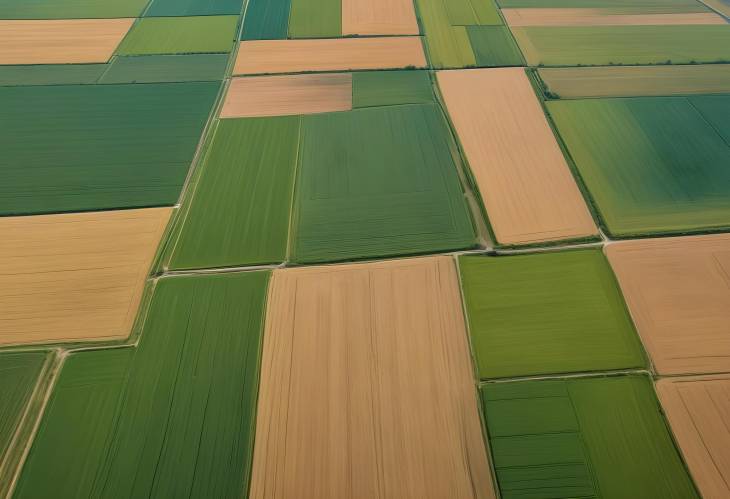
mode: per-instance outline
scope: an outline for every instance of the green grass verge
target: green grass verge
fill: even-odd
[[[185,54],[190,53],[226,53],[230,51],[237,35],[236,30],[238,16],[200,16],[196,17],[148,17],[140,19],[133,27],[121,43],[117,50],[117,55]]]
[[[459,261],[470,331],[479,373],[481,379],[646,367],[645,356],[613,274],[600,248],[502,257],[462,256]]]
[[[15,498],[62,497],[241,497],[247,491],[252,445],[261,335],[268,272],[167,278],[158,283],[139,347],[81,352],[68,356],[16,488]]]
[[[104,85],[0,87],[0,105],[4,118],[0,123],[0,171],[4,180],[0,184],[0,214],[5,215],[168,205],[176,202],[200,136],[218,92],[220,82],[137,85]]]
[[[668,25],[662,26],[526,27],[516,27],[512,30],[527,60],[530,65],[558,66],[632,64],[684,64],[698,62],[717,62],[730,61],[730,25]]]
[[[297,154],[300,117],[287,117],[236,119],[225,119],[220,121],[204,163],[201,174],[170,263],[172,269],[200,268],[275,263],[284,261],[286,257],[290,208]]]
[[[352,73],[353,95],[353,108],[359,108],[403,104],[417,104],[431,102],[435,99],[428,71],[367,71]]]
[[[559,497],[617,499],[633,498],[652,499],[690,499],[699,497],[674,445],[664,420],[649,377],[639,376],[622,376],[608,378],[532,381],[482,385],[481,390],[497,481],[503,499],[531,498],[544,499]]]
[[[458,176],[456,149],[444,118],[435,103],[362,109],[349,112],[303,116],[302,137],[293,226],[292,260],[299,263],[343,260],[444,251],[475,246],[475,234]]]
[[[728,110],[730,95],[714,97],[657,97],[552,101],[546,103],[551,116],[597,206],[610,234],[619,237],[635,235],[690,232],[716,229],[729,226],[730,194],[730,148],[728,144]]]

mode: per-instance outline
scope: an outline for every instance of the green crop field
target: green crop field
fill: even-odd
[[[289,16],[292,0],[249,0],[243,26],[241,37],[242,40],[275,39],[286,39],[288,34]]]
[[[649,378],[642,376],[624,376],[612,378],[577,379],[515,382],[483,385],[481,389],[489,438],[498,485],[503,499],[569,497],[613,499],[639,498],[646,499],[690,499],[699,497],[680,459],[664,422]]]
[[[247,487],[251,456],[264,304],[269,273],[259,272],[164,279],[158,284],[138,347],[76,353],[67,359],[18,484],[15,498],[64,497],[239,497]]]
[[[291,0],[288,33],[291,38],[319,38],[338,37],[342,35],[341,8],[341,0]],[[280,4],[279,8],[286,8]]]
[[[697,0],[496,0],[501,8],[596,8],[607,9],[615,13],[632,13],[636,12],[649,13],[686,13],[707,11],[708,9]]]
[[[216,82],[136,85],[104,85],[0,87],[0,105],[4,118],[0,123],[0,172],[4,180],[0,185],[0,215],[168,205],[176,202],[199,139],[220,85]]]
[[[117,49],[117,55],[172,54],[205,53],[225,53],[231,50],[236,36],[237,16],[200,16],[196,17],[148,17],[141,19],[135,24]]]
[[[460,0],[445,2],[441,0],[416,0],[425,35],[430,60],[433,67],[438,68],[486,67],[499,66],[518,66],[524,64],[519,50],[492,0],[481,1],[467,0]]]
[[[730,153],[727,112],[730,96],[659,97],[549,101],[547,107],[575,163],[593,198],[609,232],[613,235],[623,237],[635,235],[699,231],[730,226],[727,214],[730,207]]]
[[[148,8],[145,13],[145,16],[203,16],[226,15],[237,15],[241,12],[242,6],[245,0],[152,0]]]
[[[553,98],[621,97],[626,96],[670,96],[674,95],[730,93],[730,64],[711,64],[705,65],[628,66],[614,67],[541,68],[537,72]]]
[[[138,17],[143,11],[150,0],[21,0],[0,0],[0,19],[66,19]]]
[[[403,104],[420,104],[434,101],[434,94],[428,72],[422,71],[373,71],[352,73],[353,97],[353,108],[359,108]]]
[[[66,84],[92,84],[96,82],[108,67],[108,64],[70,64],[66,65],[14,65],[0,66],[0,86],[20,86]]]
[[[176,243],[170,266],[175,269],[216,267],[283,262],[286,258],[289,218],[299,137],[300,117],[275,117],[269,118],[230,119],[221,120],[206,158],[190,209],[183,221],[180,236]]]
[[[582,371],[640,368],[646,365],[641,345],[608,262],[600,249],[501,257],[463,256],[459,260],[471,338],[480,377],[484,379]]]
[[[354,110],[350,112],[303,116],[300,158],[292,232],[292,260],[300,263],[388,256],[474,247],[475,234],[459,180],[455,146],[451,140],[444,116],[434,103]]]
[[[123,56],[114,58],[99,82],[105,84],[128,83],[153,83],[199,81],[219,81],[223,79],[227,64],[228,56],[224,54],[191,54],[185,55]]]
[[[631,64],[685,64],[699,62],[730,62],[730,25],[669,25],[665,26],[622,26],[516,27],[511,30],[530,65],[557,66]]]

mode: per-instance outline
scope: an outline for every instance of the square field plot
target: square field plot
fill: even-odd
[[[237,16],[200,16],[196,17],[147,17],[139,20],[132,29],[117,50],[117,55],[179,54],[198,53],[222,53],[231,51],[236,36]]]
[[[122,339],[130,334],[149,269],[170,214],[170,208],[147,209],[22,217],[0,217],[0,324],[0,345]]]
[[[730,234],[630,241],[610,244],[604,249],[615,272],[639,333],[659,374],[693,374],[730,372]]]
[[[298,262],[332,261],[431,252],[474,247],[476,243],[475,232],[459,178],[459,158],[444,118],[436,103],[361,109],[348,112],[303,116],[299,166],[292,224],[292,260]]]
[[[355,499],[360,497],[494,499],[494,494],[482,433],[454,262],[449,256],[374,263],[274,270],[267,308],[250,498],[270,498],[272,493],[281,498]]]
[[[481,388],[487,426],[497,480],[503,499],[533,498],[544,499],[569,497],[613,499],[641,498],[646,499],[686,499],[699,498],[678,454],[663,419],[650,378],[641,376],[532,381],[486,384]]]
[[[260,271],[234,274],[163,278],[157,283],[138,346],[72,353],[65,361],[19,479],[14,497],[25,499],[48,497],[184,497],[200,499],[215,497],[239,497],[248,487],[264,308],[269,274]]]
[[[171,205],[176,202],[203,129],[220,86],[217,81],[134,85],[65,85],[22,87],[0,87],[0,107],[4,116],[0,123],[0,215],[45,213],[132,207]]]
[[[730,227],[730,95],[680,97],[652,97],[548,101],[547,106],[578,170],[593,198],[609,233],[617,237],[651,234],[688,232]]]
[[[669,378],[658,381],[657,391],[668,420],[692,475],[704,499],[723,499],[730,496],[730,376],[721,376]]]
[[[492,257],[464,256],[459,260],[472,342],[481,378],[492,378],[644,367],[645,361],[642,349],[612,272],[602,252],[596,249],[514,256]]]

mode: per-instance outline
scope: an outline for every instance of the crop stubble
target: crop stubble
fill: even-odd
[[[250,498],[310,497],[340,499],[359,497],[378,498],[494,498],[482,436],[454,263],[448,256],[427,258],[352,265],[275,270],[270,290],[263,353],[251,493]]]
[[[630,241],[608,244],[605,251],[616,274],[638,330],[658,372],[662,374],[695,374],[730,371],[730,234],[720,234]]]
[[[0,64],[36,64],[103,63],[108,61],[134,22],[134,19],[80,19],[58,20],[0,20]]]
[[[658,381],[656,386],[659,397],[668,420],[693,477],[705,499],[724,499],[730,495],[730,376],[719,376],[667,378]]]
[[[438,82],[483,200],[491,224],[499,244],[522,244],[594,236],[597,230],[580,192],[545,117],[527,77],[521,67],[483,70],[444,71],[437,73]]]
[[[0,218],[0,277],[3,283],[0,293],[0,345],[70,341],[122,339],[129,335],[137,310],[148,271],[171,211],[168,207],[150,209]]]
[[[412,0],[375,0],[371,1],[351,0],[342,0],[342,35],[419,35],[419,30]]]
[[[312,74],[232,78],[221,112],[221,118],[244,117],[297,115],[339,111],[346,111],[352,109],[352,74]]]

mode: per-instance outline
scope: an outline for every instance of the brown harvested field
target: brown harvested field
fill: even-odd
[[[597,229],[523,68],[501,68],[497,69],[442,71],[437,73],[438,84],[475,178],[494,232],[500,244],[523,244],[591,236],[597,234]]]
[[[334,71],[405,68],[410,66],[422,68],[427,65],[420,37],[401,37],[397,37],[279,40],[254,40],[241,42],[234,68],[234,74],[292,73],[314,71]]]
[[[0,64],[52,64],[75,63],[103,63],[108,61],[121,41],[133,24],[134,19],[115,19],[36,20],[0,20]]]
[[[495,498],[484,443],[454,261],[448,256],[383,262],[275,270],[270,288],[263,353],[250,498],[386,499]]]
[[[616,242],[607,245],[605,251],[617,277],[637,328],[658,373],[663,374],[697,374],[730,372],[730,234],[719,234]]]
[[[295,115],[352,110],[352,74],[344,74],[312,74],[232,78],[221,112],[221,118]]]
[[[355,0],[342,0],[342,35],[419,35],[419,30],[412,0],[373,0],[369,1]]]
[[[589,8],[510,8],[501,10],[509,26],[516,27],[539,26],[603,26],[636,25],[697,25],[723,24],[727,22],[720,16],[711,12],[660,14],[614,14],[611,9]]]
[[[128,337],[133,323],[149,268],[171,212],[169,207],[131,210],[0,218],[0,333],[0,345],[62,342],[81,340],[108,340]]]
[[[659,380],[657,384],[657,392],[673,432],[692,475],[704,499],[725,499],[730,497],[730,376],[716,376],[714,377],[690,377]]]

